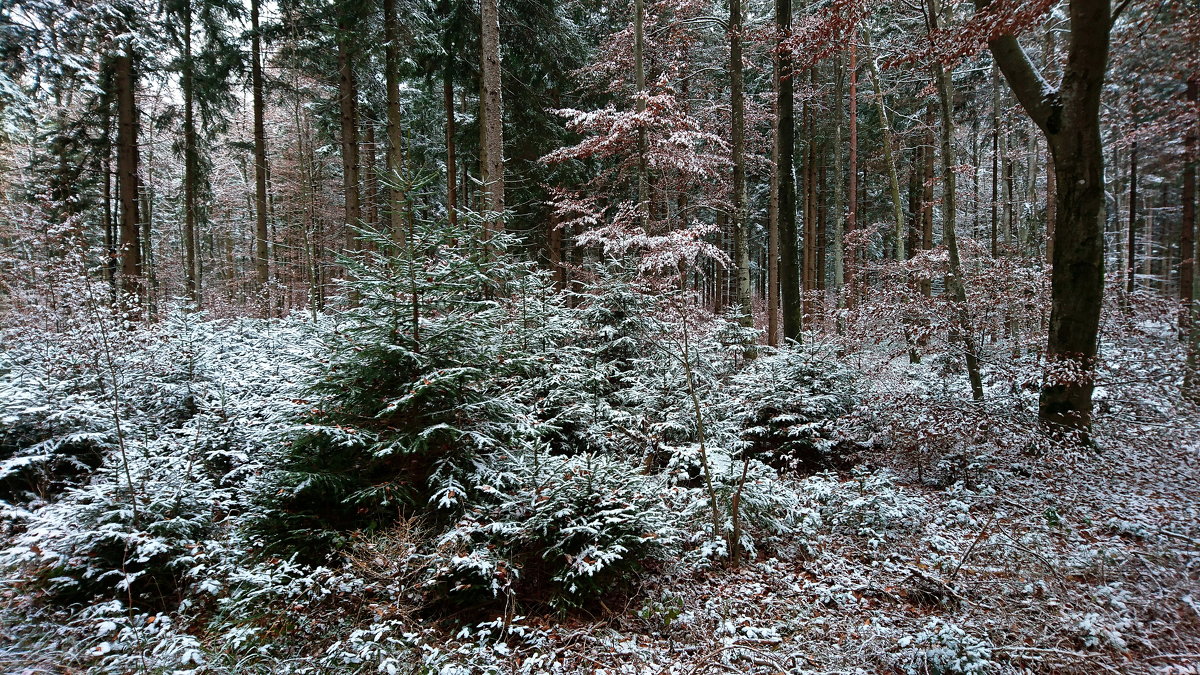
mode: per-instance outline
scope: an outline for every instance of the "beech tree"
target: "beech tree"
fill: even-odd
[[[1046,353],[1047,369],[1041,391],[1040,418],[1045,424],[1081,432],[1086,437],[1092,421],[1092,396],[1104,278],[1102,220],[1105,212],[1104,161],[1100,124],[1100,101],[1107,63],[1112,14],[1109,0],[1069,0],[1070,27],[1066,63],[1058,86],[1051,84],[1035,67],[1017,39],[1015,27],[1005,22],[1002,15],[987,16],[993,0],[974,0],[980,13],[996,22],[988,37],[988,46],[1018,101],[1046,138],[1053,156],[1056,191],[1051,282],[1051,311]]]

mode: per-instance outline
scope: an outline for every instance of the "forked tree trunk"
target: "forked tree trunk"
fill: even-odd
[[[1085,443],[1091,426],[1093,381],[1103,289],[1103,218],[1105,210],[1103,146],[1100,131],[1100,101],[1107,61],[1111,16],[1109,0],[1070,0],[1069,11],[1071,31],[1066,65],[1059,88],[1052,87],[1034,67],[1014,35],[999,35],[988,44],[1019,102],[1048,139],[1054,158],[1056,197],[1053,268],[1051,280],[1051,314],[1047,346],[1047,370],[1040,395],[1040,418],[1047,427],[1075,431]],[[991,0],[975,0],[977,9],[986,10]]]

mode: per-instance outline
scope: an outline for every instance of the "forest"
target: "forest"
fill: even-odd
[[[1200,673],[1200,273],[1196,219],[1200,121],[1200,1],[1182,0],[0,0],[0,673],[408,673],[769,674]]]

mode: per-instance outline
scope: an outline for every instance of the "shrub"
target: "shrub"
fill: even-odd
[[[664,485],[657,479],[639,474],[627,463],[600,455],[585,454],[563,458],[523,451],[495,474],[495,485],[479,484],[477,493],[487,496],[471,506],[455,527],[440,539],[436,579],[437,595],[455,603],[470,604],[486,603],[505,596],[562,607],[579,606],[631,581],[634,573],[648,562],[663,558],[678,543],[679,533],[662,497]]]

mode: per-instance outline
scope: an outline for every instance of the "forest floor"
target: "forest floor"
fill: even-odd
[[[1098,388],[1095,448],[1075,449],[1047,443],[1032,426],[1036,392],[1019,372],[991,371],[988,407],[967,403],[962,373],[947,373],[934,357],[912,366],[903,350],[857,364],[854,410],[826,430],[842,458],[836,470],[804,475],[757,465],[744,494],[757,500],[753,555],[734,569],[707,527],[707,496],[683,459],[650,477],[637,455],[613,460],[615,483],[596,482],[620,498],[653,485],[657,507],[679,522],[661,531],[675,540],[669,556],[648,557],[633,583],[563,612],[550,608],[541,589],[524,588],[458,615],[432,602],[428,582],[443,567],[469,558],[448,534],[404,520],[373,532],[351,532],[339,554],[314,567],[263,554],[230,505],[250,513],[274,461],[268,451],[295,428],[296,410],[307,410],[304,367],[282,357],[311,350],[300,322],[184,326],[130,357],[128,425],[129,455],[148,518],[131,521],[117,447],[100,469],[78,465],[54,495],[1,504],[0,673],[554,673],[698,675],[704,673],[1093,673],[1200,674],[1200,408],[1178,396],[1180,344],[1157,322],[1108,347],[1107,387]],[[60,451],[79,441],[108,438],[111,408],[103,391],[52,385],[55,371],[14,368],[0,374],[0,437],[52,430]],[[707,404],[732,441],[745,433],[748,418],[722,410],[745,408],[747,393],[769,392],[790,401],[783,374],[828,373],[839,365],[780,350],[727,380],[714,381]],[[139,578],[124,567],[132,561],[175,587],[138,604],[125,590]],[[482,525],[519,531],[543,501],[526,498],[526,506]],[[645,416],[678,410],[663,428],[682,428],[690,408],[648,396]],[[10,480],[50,445],[21,441],[24,454],[3,461]],[[726,454],[717,476],[731,491],[744,464]],[[182,354],[205,366],[203,377],[178,378]],[[571,472],[552,467],[534,477],[570,488]],[[551,555],[538,549],[523,560],[532,568]],[[678,380],[663,379],[662,391],[681,397]],[[796,399],[805,404],[825,397],[803,390]],[[636,518],[623,526],[650,538]],[[685,459],[695,446],[684,442],[674,452]]]
[[[1200,456],[1172,430],[1136,425],[1099,438],[1100,451],[985,465],[948,491],[917,482],[917,469],[884,454],[866,459],[896,469],[896,485],[867,487],[865,501],[912,501],[906,534],[867,543],[851,534],[825,536],[809,551],[803,542],[792,542],[791,554],[757,560],[738,570],[659,578],[645,596],[594,620],[555,626],[541,619],[529,622],[547,635],[550,647],[537,649],[566,672],[694,673],[713,672],[913,672],[1198,673],[1200,663]],[[511,662],[515,671],[523,659],[518,651]],[[852,491],[858,481],[843,477]]]

